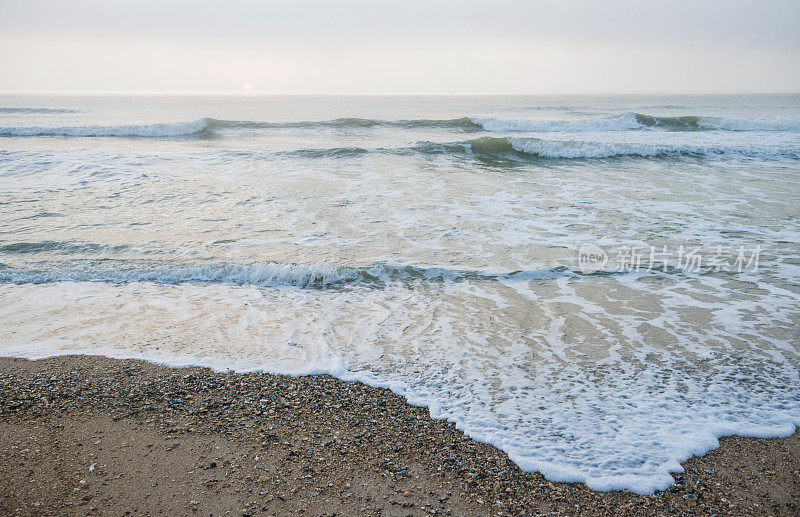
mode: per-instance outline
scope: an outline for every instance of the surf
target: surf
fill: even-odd
[[[359,118],[340,118],[328,120],[278,122],[239,120],[228,120],[206,117],[191,121],[130,125],[86,125],[46,126],[42,125],[0,126],[0,137],[69,137],[80,138],[103,137],[138,138],[168,138],[194,136],[199,137],[238,131],[309,129],[367,130],[378,128],[396,129],[409,131],[431,129],[460,132],[521,133],[566,133],[611,132],[644,130],[685,131],[739,131],[800,132],[800,117],[785,116],[757,119],[699,116],[701,115],[655,116],[631,112],[616,116],[545,120],[463,117],[448,119],[412,119],[390,120]],[[7,113],[66,113],[71,111],[52,110],[44,111],[34,108],[5,108]]]

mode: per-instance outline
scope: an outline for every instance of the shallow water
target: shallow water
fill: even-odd
[[[389,387],[479,439],[496,444],[524,469],[539,470],[552,480],[582,481],[594,488],[647,492],[667,487],[683,458],[715,448],[720,435],[788,436],[800,422],[800,223],[796,189],[800,167],[800,94],[771,95],[414,97],[0,96],[0,354],[33,357],[77,352],[143,358],[168,364],[300,374],[318,371]],[[577,258],[582,244],[602,247],[609,261],[587,269]],[[677,261],[679,252],[697,249],[704,262],[695,269]],[[635,246],[642,252],[638,269],[624,254]]]

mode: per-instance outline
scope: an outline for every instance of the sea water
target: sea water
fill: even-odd
[[[720,435],[787,436],[800,424],[800,94],[742,95],[379,96],[336,97],[157,95],[0,95],[0,355],[32,358],[81,353],[229,370],[298,374],[321,373],[388,387],[480,440],[502,448],[522,469],[539,471],[553,481],[580,481],[597,490],[626,489],[644,493],[668,487],[682,460],[717,447]]]

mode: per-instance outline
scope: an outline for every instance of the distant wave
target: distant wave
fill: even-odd
[[[338,267],[323,263],[310,265],[263,262],[244,264],[212,262],[208,263],[167,265],[155,263],[129,263],[111,260],[95,261],[70,262],[70,267],[46,266],[41,267],[19,268],[0,265],[0,283],[41,284],[68,281],[114,283],[147,282],[169,284],[180,284],[184,283],[250,285],[269,287],[292,286],[315,289],[322,289],[356,285],[379,287],[390,282],[402,282],[413,283],[422,282],[524,280],[556,278],[573,273],[566,268],[559,268],[501,273],[455,270],[444,268],[382,264],[360,267]]]
[[[686,109],[689,107],[684,105],[670,104],[655,104],[657,105],[640,106],[646,109]]]
[[[585,112],[588,110],[593,110],[597,108],[587,105],[532,105],[520,108],[527,111],[558,111],[578,113]]]
[[[207,130],[208,125],[207,118],[194,121],[174,123],[163,123],[144,125],[98,126],[32,126],[0,127],[0,136],[13,137],[59,136],[66,137],[176,137],[194,135]]]
[[[183,137],[208,137],[227,130],[258,130],[304,128],[326,128],[351,129],[384,127],[409,130],[430,128],[468,132],[527,132],[531,133],[554,132],[599,132],[656,129],[670,131],[692,131],[713,130],[736,131],[800,131],[800,117],[786,117],[782,116],[760,119],[690,116],[666,117],[632,113],[616,116],[575,119],[547,120],[480,118],[385,120],[354,118],[342,118],[320,121],[280,122],[265,122],[204,118],[187,122],[162,123],[142,125],[97,126],[20,126],[0,127],[0,136],[13,137],[57,136],[68,137],[141,137],[160,138]]]
[[[708,157],[738,157],[771,160],[800,160],[800,148],[787,146],[778,147],[713,143],[704,144],[690,142],[670,143],[620,142],[595,141],[589,138],[541,138],[526,136],[499,135],[441,142],[421,141],[407,146],[391,147],[356,147],[305,148],[282,150],[257,149],[251,150],[216,150],[217,154],[223,158],[248,160],[303,159],[353,159],[368,155],[425,156],[448,155],[452,157],[524,161],[551,160],[582,160],[611,158]],[[105,131],[90,131],[86,128],[70,133],[70,136],[101,134],[105,136],[124,135],[128,137],[191,137],[209,132],[207,125],[192,123],[160,124],[145,126],[116,126]],[[0,150],[0,155],[9,154],[8,159],[13,161],[16,157]]]
[[[695,116],[681,116],[675,117],[653,116],[636,113],[628,113],[616,116],[578,119],[572,120],[544,120],[481,118],[471,120],[487,131],[494,132],[591,132],[622,131],[642,129],[658,129],[674,131],[726,130],[731,131],[800,131],[800,117],[785,117],[781,116],[763,119],[750,119]]]
[[[228,129],[235,128],[258,129],[303,128],[366,128],[381,127],[406,129],[425,128],[459,129],[469,131],[478,131],[482,129],[480,125],[467,117],[450,119],[425,119],[389,120],[354,118],[341,118],[319,121],[277,122],[242,121],[232,120],[223,120],[211,118],[205,119],[209,129]]]
[[[139,125],[100,126],[28,126],[0,127],[0,136],[13,137],[57,136],[68,137],[144,137],[159,138],[197,136],[211,136],[214,131],[237,129],[321,128],[357,128],[390,127],[411,129],[416,128],[435,128],[458,129],[465,131],[480,131],[480,127],[468,118],[436,120],[432,119],[390,121],[354,118],[345,118],[322,121],[294,122],[267,122],[224,120],[209,118],[203,118],[196,121]]]
[[[70,109],[50,108],[21,107],[20,107],[0,107],[0,113],[15,114],[19,113],[26,114],[67,114],[80,112],[77,110]]]

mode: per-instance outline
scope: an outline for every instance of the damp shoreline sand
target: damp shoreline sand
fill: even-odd
[[[770,439],[725,437],[716,451],[682,462],[686,472],[673,475],[677,482],[664,492],[642,496],[623,491],[596,492],[581,484],[548,482],[541,474],[521,472],[500,449],[470,439],[449,422],[431,419],[427,409],[411,406],[393,392],[323,375],[294,377],[260,374],[217,373],[205,368],[171,368],[135,360],[118,360],[92,356],[66,356],[34,361],[0,357],[0,514],[13,515],[149,514],[312,515],[649,515],[661,514],[794,515],[800,512],[800,435]]]

